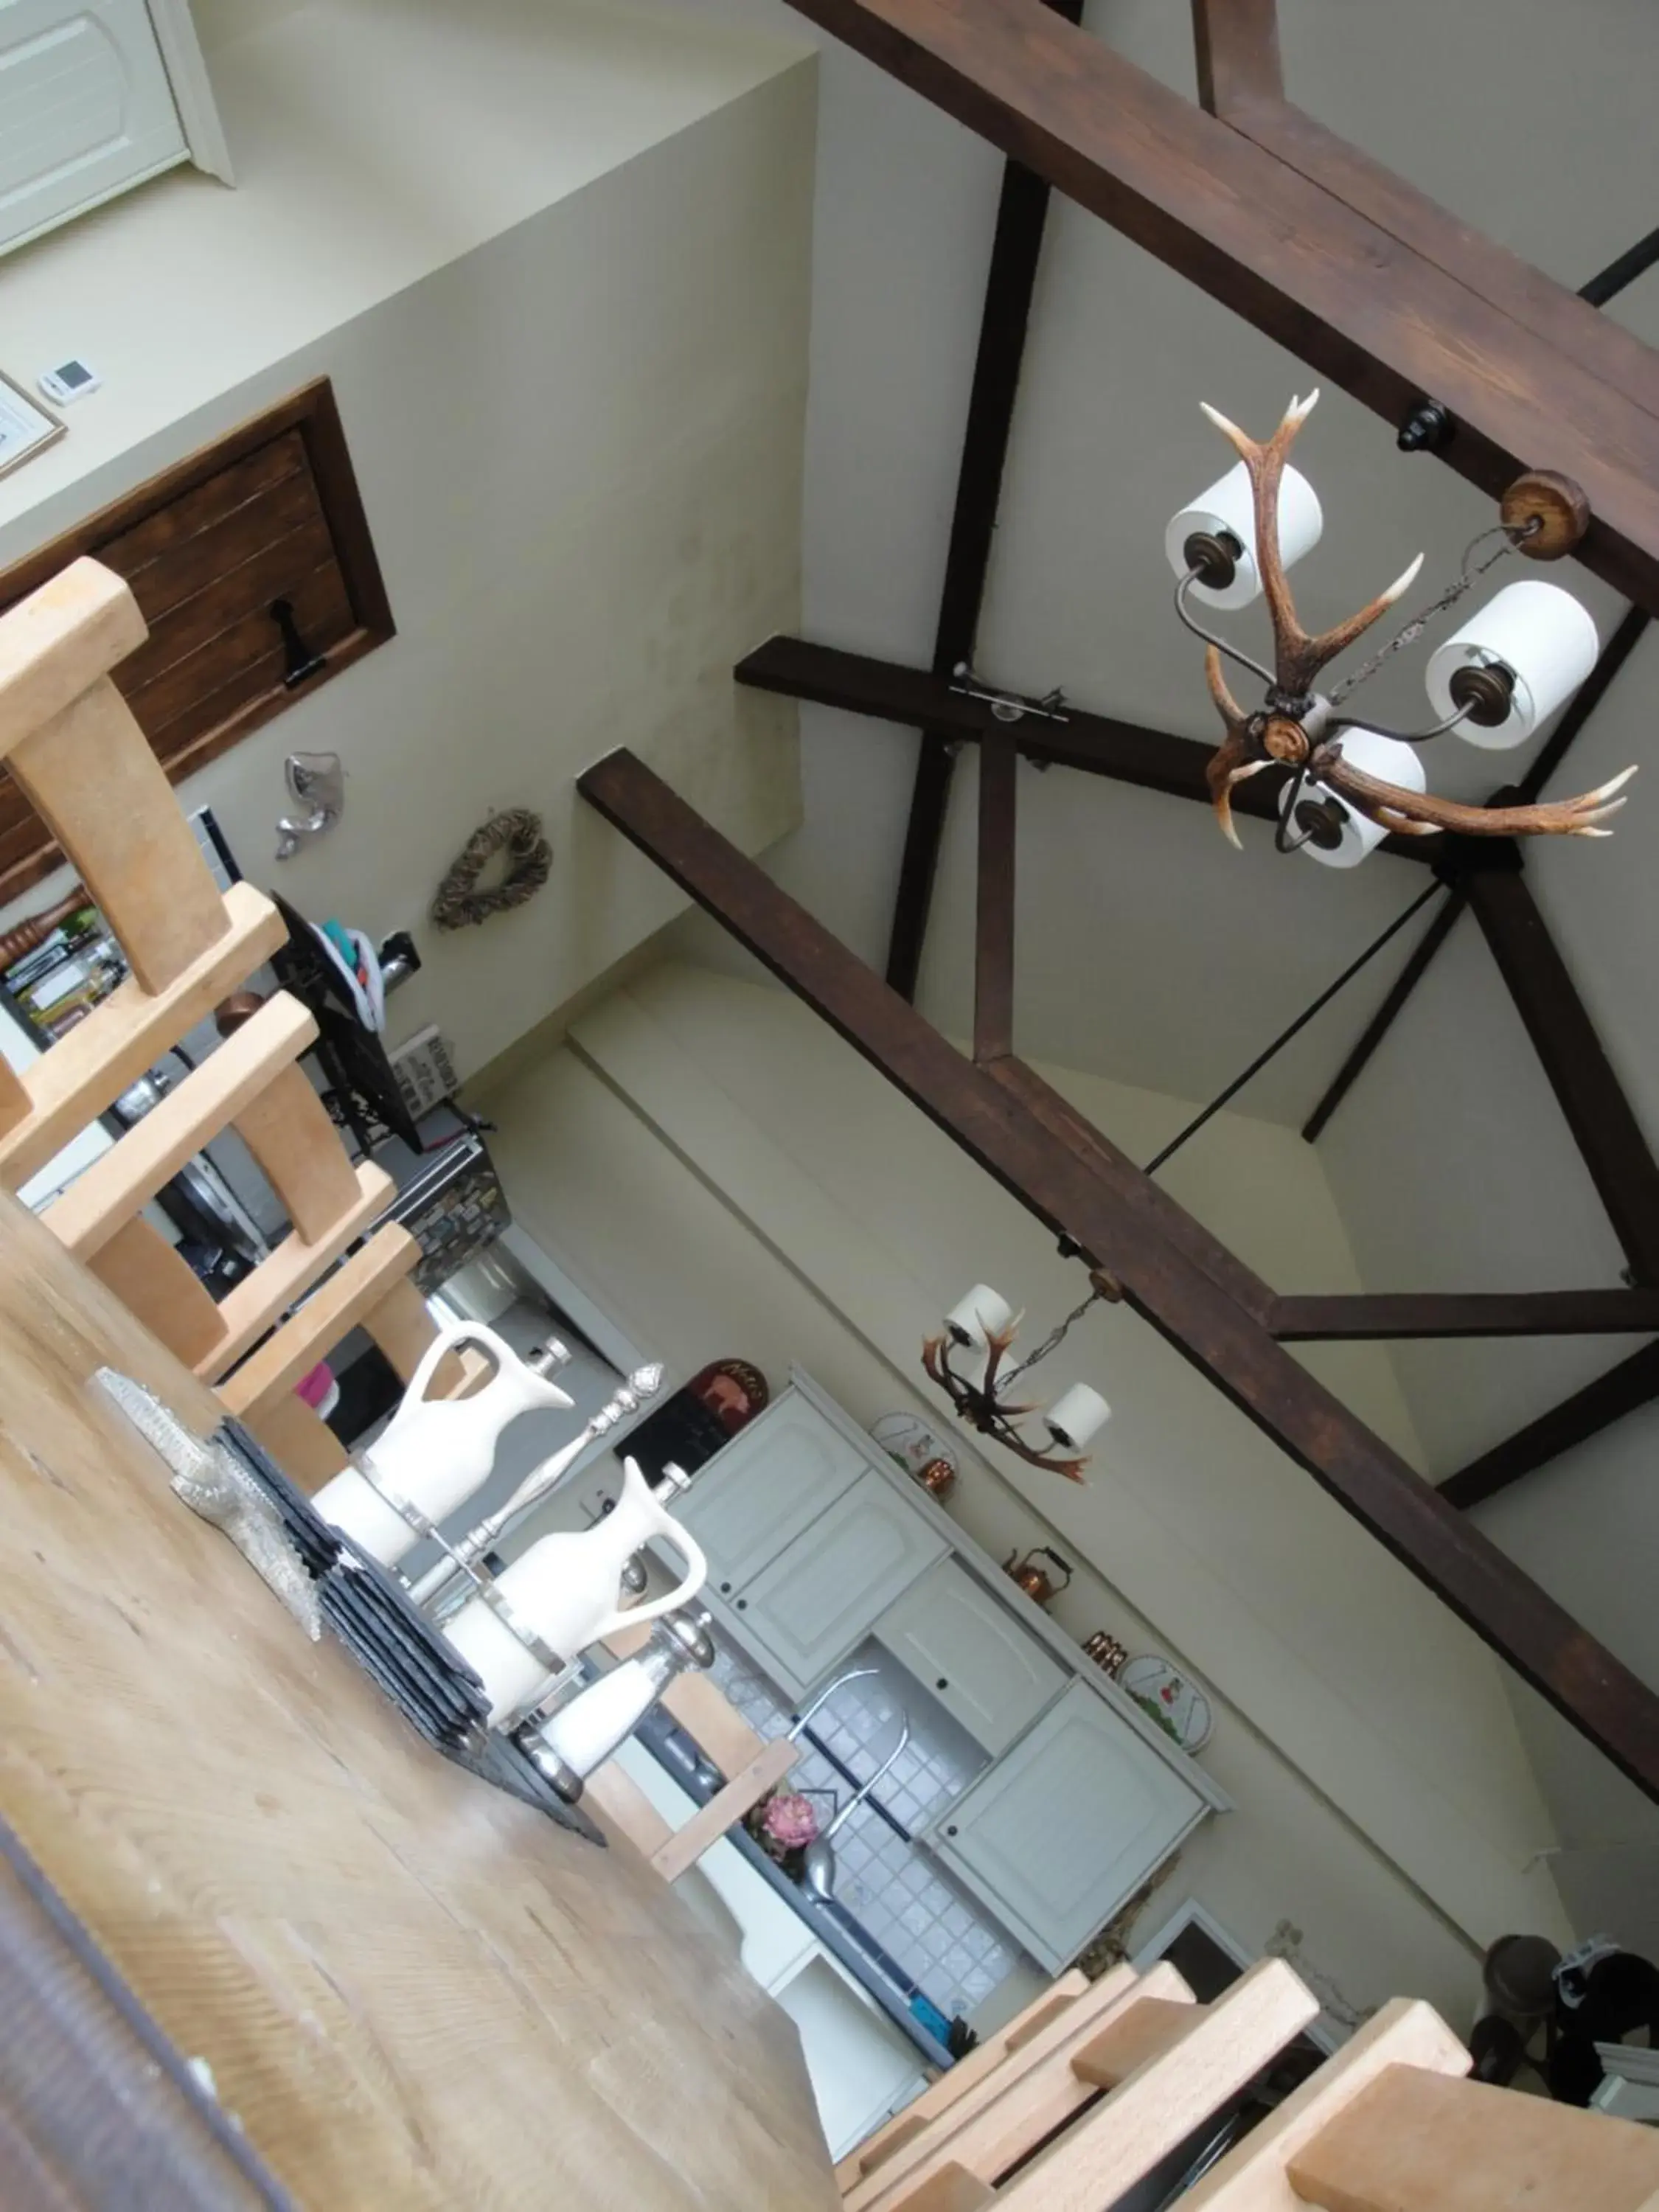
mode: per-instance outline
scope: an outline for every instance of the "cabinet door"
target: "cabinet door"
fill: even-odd
[[[1068,1677],[1018,1620],[954,1559],[942,1559],[896,1601],[877,1623],[873,1633],[994,1757],[1006,1749],[1062,1689]]]
[[[881,1474],[867,1470],[830,1512],[816,1521],[732,1601],[741,1640],[750,1643],[768,1671],[796,1698],[804,1696],[863,1639],[893,1599],[946,1551],[945,1543]]]
[[[937,1851],[1042,1965],[1058,1972],[1146,1879],[1200,1817],[1205,1802],[1180,1774],[1083,1684],[1073,1682],[1024,1739],[971,1787],[928,1840]]]
[[[730,1443],[697,1476],[673,1511],[702,1547],[709,1561],[711,1590],[727,1600],[868,1471],[868,1461],[806,1401],[793,1393],[784,1397]]]
[[[145,0],[0,0],[0,252],[165,167],[189,158]]]

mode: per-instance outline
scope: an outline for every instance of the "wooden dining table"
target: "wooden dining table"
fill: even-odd
[[[793,2025],[624,1841],[602,1850],[430,1751],[327,1632],[313,1644],[226,1537],[172,1494],[168,1469],[89,1380],[103,1364],[142,1381],[202,1436],[221,1418],[213,1400],[33,1218],[0,1193],[0,2198],[12,2212],[91,2202],[351,2208],[595,2208],[595,2212],[830,2212],[840,2201]],[[94,2168],[125,2128],[144,2124],[155,2139],[142,2154],[181,2161],[165,2196],[100,2197]],[[80,2003],[101,2027],[71,2034]]]

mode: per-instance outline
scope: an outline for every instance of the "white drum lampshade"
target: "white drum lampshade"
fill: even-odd
[[[1195,581],[1191,588],[1191,598],[1219,609],[1238,609],[1252,604],[1261,594],[1261,584],[1255,557],[1255,537],[1252,491],[1246,467],[1242,460],[1170,521],[1165,532],[1165,552],[1176,576],[1185,576],[1191,564],[1184,549],[1194,534],[1231,537],[1242,548],[1231,584],[1219,589]],[[1317,544],[1323,527],[1319,499],[1306,478],[1288,465],[1284,470],[1279,495],[1279,525],[1281,559],[1286,570]]]
[[[1056,1443],[1063,1449],[1081,1449],[1110,1418],[1109,1402],[1087,1385],[1077,1384],[1069,1387],[1047,1412],[1043,1419]]]
[[[1344,732],[1340,743],[1344,758],[1362,772],[1420,794],[1426,787],[1424,763],[1413,746],[1371,732],[1351,729]],[[1298,802],[1334,800],[1345,817],[1339,842],[1329,848],[1310,840],[1298,847],[1304,855],[1330,867],[1346,868],[1358,865],[1389,833],[1381,825],[1353,810],[1311,776],[1302,786]],[[1287,780],[1280,802],[1281,815],[1285,812],[1296,781]],[[1291,823],[1292,834],[1302,835],[1299,826]]]
[[[993,1288],[982,1284],[975,1285],[945,1317],[947,1334],[955,1343],[986,1348],[990,1332],[1006,1330],[1013,1319],[1012,1309]]]
[[[1468,719],[1457,725],[1456,735],[1483,749],[1506,749],[1525,743],[1589,676],[1598,657],[1599,641],[1594,621],[1571,593],[1553,583],[1530,579],[1511,583],[1440,647],[1426,664],[1425,685],[1437,716],[1444,719],[1455,711],[1451,683],[1461,668],[1501,663],[1515,682],[1510,712],[1503,723],[1486,727]]]

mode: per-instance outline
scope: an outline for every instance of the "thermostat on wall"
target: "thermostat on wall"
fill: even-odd
[[[102,380],[89,365],[78,357],[71,357],[41,373],[38,379],[40,387],[48,398],[60,404],[68,404],[84,397],[100,387]]]

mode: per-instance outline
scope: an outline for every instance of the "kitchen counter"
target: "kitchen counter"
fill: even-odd
[[[846,1907],[834,1899],[823,1905],[811,1899],[739,1825],[727,1832],[727,1840],[769,1887],[799,1917],[813,1936],[915,2047],[929,2066],[945,2070],[956,2062],[949,2049],[909,2009],[907,1979]],[[691,1738],[659,1706],[641,1724],[636,1736],[672,1779],[699,1806],[708,1802],[723,1784]]]

